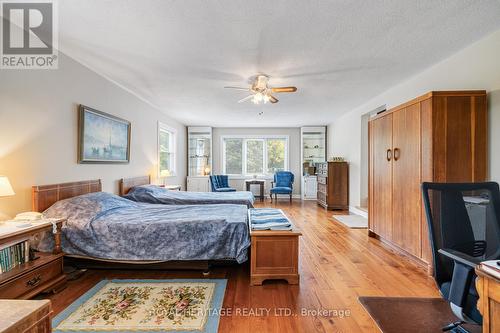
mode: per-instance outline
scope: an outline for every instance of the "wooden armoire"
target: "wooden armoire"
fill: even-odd
[[[474,182],[485,181],[487,176],[487,142],[488,132],[487,97],[485,91],[433,91],[380,114],[371,119],[369,123],[369,234],[387,243],[397,250],[423,264],[427,264],[430,272],[432,261],[425,214],[420,186],[422,182]]]

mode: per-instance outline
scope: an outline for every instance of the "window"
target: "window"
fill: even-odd
[[[267,174],[273,174],[277,171],[282,171],[286,169],[285,163],[285,159],[286,141],[282,139],[268,139],[267,142]]]
[[[246,174],[263,174],[264,148],[264,140],[246,140]]]
[[[242,174],[243,150],[243,139],[224,139],[224,153],[225,151],[224,172],[226,174]]]
[[[158,131],[158,177],[166,177],[170,176],[175,175],[176,167],[176,157],[175,153],[176,141],[176,130],[169,127],[159,122]]]
[[[288,141],[288,137],[223,137],[223,173],[231,175],[269,175],[273,174],[277,171],[286,170],[288,167],[287,153]]]

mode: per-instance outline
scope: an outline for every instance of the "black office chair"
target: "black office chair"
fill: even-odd
[[[423,183],[422,186],[434,266],[434,277],[443,298],[450,302],[451,309],[460,320],[444,327],[442,331],[461,332],[469,332],[460,325],[467,322],[482,325],[482,317],[477,308],[478,294],[475,287],[475,274],[474,269],[481,261],[488,260],[500,259],[500,192],[498,183],[488,182],[486,183]]]

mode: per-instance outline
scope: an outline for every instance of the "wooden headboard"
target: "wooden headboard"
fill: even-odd
[[[42,212],[58,201],[69,198],[85,194],[102,191],[101,179],[97,180],[93,180],[73,182],[49,185],[33,186],[32,189],[32,207],[33,211]]]
[[[149,176],[140,176],[142,177],[127,178],[123,178],[120,180],[119,187],[119,192],[120,196],[126,195],[129,191],[132,188],[136,186],[147,185],[151,184],[151,177]]]

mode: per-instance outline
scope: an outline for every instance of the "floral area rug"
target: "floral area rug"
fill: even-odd
[[[203,332],[208,333],[217,332],[222,303],[226,286],[226,279],[178,279],[176,280],[103,280],[82,296],[57,316],[53,321],[54,332],[173,332],[177,333],[186,332]]]

